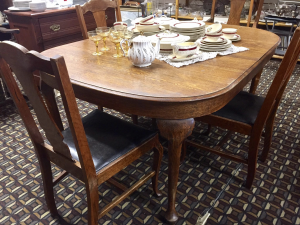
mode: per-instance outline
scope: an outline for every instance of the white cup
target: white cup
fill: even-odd
[[[127,23],[123,22],[116,22],[113,24],[115,29],[120,30],[126,28],[127,28]]]
[[[217,42],[219,39],[223,34],[220,32],[221,33],[207,34],[206,32],[205,36],[206,36],[208,41],[215,42]]]
[[[224,37],[228,39],[233,39],[237,32],[237,29],[233,28],[224,28],[222,31]]]

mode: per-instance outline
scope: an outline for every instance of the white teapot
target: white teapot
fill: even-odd
[[[153,42],[157,45],[153,46],[152,44],[153,40],[154,37],[148,37],[141,35],[140,35],[130,40],[122,40],[121,42],[121,48],[125,56],[125,54],[122,45],[125,41],[127,41],[129,46],[128,55],[128,59],[131,60],[133,65],[139,67],[143,67],[150,66],[159,53],[160,49],[160,40],[158,37],[156,42]]]

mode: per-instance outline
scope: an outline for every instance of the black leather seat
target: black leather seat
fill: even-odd
[[[149,139],[155,136],[158,132],[148,130],[98,110],[95,110],[86,116],[82,119],[93,161],[97,172],[106,166],[111,162],[126,154],[126,153],[142,144]],[[74,159],[79,161],[79,160],[70,129],[68,128],[62,132],[64,138],[64,142],[69,146],[71,154]]]
[[[232,120],[237,121],[251,125],[253,125],[254,124],[260,109],[265,99],[264,97],[257,96],[247,92],[243,91],[242,91],[234,97],[230,102],[221,109],[213,114],[217,116],[224,117]]]

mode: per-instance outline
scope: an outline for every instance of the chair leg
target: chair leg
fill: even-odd
[[[134,124],[138,125],[138,116],[136,115],[131,115],[132,120]]]
[[[248,157],[248,172],[247,176],[246,185],[245,183],[246,188],[251,189],[255,176],[256,172],[257,159],[258,153],[258,147],[260,139],[261,133],[260,131],[259,135],[252,135],[250,139]]]
[[[42,175],[44,191],[45,195],[46,202],[51,215],[53,216],[51,217],[56,217],[59,215],[57,209],[54,196],[53,183],[53,178],[51,168],[51,164],[49,160],[45,157],[40,157],[42,156],[38,157],[40,162],[41,175]]]
[[[184,139],[182,146],[182,150],[180,159],[180,163],[182,163],[186,156],[186,142]]]
[[[257,73],[255,77],[252,79],[251,83],[250,90],[249,92],[253,94],[255,94],[257,87],[259,83],[260,78],[263,71],[263,68],[261,71]]]
[[[87,182],[86,185],[87,198],[88,208],[88,225],[98,225],[99,204],[99,200],[98,187],[97,180],[93,181],[95,182],[90,182],[90,186]]]
[[[211,131],[211,126],[212,125],[208,124],[207,132],[206,130],[203,134],[204,135],[208,136]]]
[[[152,177],[152,184],[153,190],[155,194],[157,197],[162,196],[161,190],[160,192],[158,189],[158,178],[161,164],[163,153],[163,148],[159,142],[159,140],[158,140],[154,150],[153,169],[155,172],[155,176]]]
[[[263,162],[265,162],[269,152],[271,144],[272,139],[273,131],[274,120],[276,115],[276,111],[274,109],[271,114],[267,120],[266,123],[265,129],[264,146],[262,153],[260,157],[260,160]]]
[[[152,127],[157,127],[156,118],[152,118]]]

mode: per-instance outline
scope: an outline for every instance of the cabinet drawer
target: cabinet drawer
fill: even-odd
[[[81,32],[76,12],[72,12],[74,13],[70,13],[63,15],[52,16],[48,17],[39,19],[40,26],[42,37],[44,41],[50,40],[66,36],[78,33],[82,33]],[[92,26],[96,27],[96,25],[93,17],[91,13],[90,15],[85,16],[86,22],[89,28],[90,27]]]
[[[70,13],[59,15],[50,16],[45,18],[40,18],[39,21],[43,41],[49,41],[55,39],[60,38],[71,35],[77,34],[81,34],[81,31],[75,9]],[[96,28],[96,23],[93,16],[91,12],[84,14],[85,20],[88,30],[92,30]],[[111,8],[106,9],[107,23],[108,27],[112,26],[115,21],[115,11]]]

